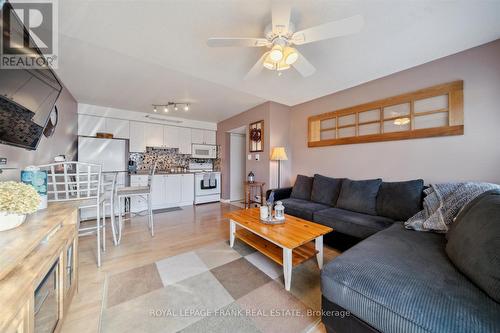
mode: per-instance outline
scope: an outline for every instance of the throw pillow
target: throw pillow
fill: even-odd
[[[382,180],[380,179],[363,180],[355,181],[357,180],[344,179],[341,190],[337,203],[337,207],[339,208],[372,215],[376,215],[376,199]]]
[[[381,216],[385,216],[397,221],[405,221],[414,215],[422,209],[422,193],[424,185],[424,182],[421,178],[417,180],[414,180],[398,182],[382,182],[377,197],[377,214]]]
[[[311,200],[315,202],[334,206],[336,203],[339,196],[343,179],[326,177],[315,173],[313,180],[312,191],[311,196]]]
[[[290,196],[292,198],[306,200],[310,200],[311,196],[312,185],[313,179],[314,178],[302,175],[298,175],[297,177]]]
[[[500,190],[493,190],[482,194],[468,204],[457,218],[453,226],[448,233],[448,241],[446,247],[446,252],[448,256],[458,269],[486,293],[497,302],[500,302]]]

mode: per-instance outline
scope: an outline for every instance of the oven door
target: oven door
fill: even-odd
[[[210,184],[204,184],[203,177],[203,173],[198,173],[196,174],[195,175],[195,195],[200,196],[206,195],[219,194],[220,192],[220,175],[219,173],[215,173],[215,182],[214,186],[210,186]],[[203,186],[206,185],[208,186]]]
[[[192,147],[192,157],[194,158],[215,159],[216,157],[216,146],[212,145],[193,144]]]

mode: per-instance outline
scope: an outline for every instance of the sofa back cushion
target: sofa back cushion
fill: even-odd
[[[326,177],[315,173],[313,180],[311,196],[311,201],[323,204],[334,206],[336,203],[339,196],[343,179]]]
[[[342,182],[342,186],[336,207],[361,213],[376,215],[376,200],[378,191],[382,181],[381,179],[361,180],[358,181],[354,180],[346,179]]]
[[[417,180],[414,180],[398,182],[382,182],[377,197],[377,214],[381,216],[388,217],[397,221],[406,221],[422,209],[422,195],[424,184],[422,178]]]
[[[298,175],[297,177],[290,196],[292,198],[305,200],[309,200],[311,199],[311,195],[313,179],[314,178],[302,175]]]
[[[496,190],[492,190],[484,193],[477,197],[464,207],[457,217],[450,230],[447,235],[446,253],[450,259],[458,269],[494,300],[500,303],[500,191]]]

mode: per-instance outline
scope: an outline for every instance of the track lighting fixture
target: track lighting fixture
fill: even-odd
[[[171,109],[170,108],[172,105],[174,111],[178,111],[180,106],[185,112],[189,111],[190,107],[190,104],[188,103],[181,103],[173,102],[169,102],[165,104],[152,104],[153,108],[153,112],[158,112],[158,107],[162,107],[164,112],[164,113],[168,113]]]

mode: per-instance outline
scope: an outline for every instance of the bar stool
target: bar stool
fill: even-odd
[[[123,198],[128,198],[136,196],[143,197],[147,201],[148,221],[148,227],[150,230],[152,236],[154,236],[154,223],[152,207],[151,193],[152,183],[153,177],[156,171],[157,163],[155,162],[148,175],[148,186],[136,186],[126,187],[120,188],[116,190],[116,198],[118,201],[118,214],[119,218],[118,227],[118,234],[117,241],[118,245],[121,241],[123,222],[121,210],[121,202]]]
[[[79,162],[60,162],[37,166],[42,170],[46,170],[48,174],[48,184],[47,193],[49,202],[74,201],[78,201],[80,215],[82,209],[92,208],[96,208],[96,222],[94,226],[83,227],[80,221],[79,215],[78,224],[79,237],[96,233],[97,243],[97,266],[101,267],[101,234],[104,230],[101,224],[101,204],[103,200],[101,193],[102,189],[101,184],[101,165]],[[105,247],[105,241],[103,238],[102,243],[104,249]]]
[[[108,205],[110,208],[110,219],[112,231],[113,240],[114,246],[118,245],[117,239],[117,235],[115,223],[115,200],[117,191],[116,187],[118,172],[103,172],[103,183],[102,185],[103,189],[102,214],[103,238],[103,251],[107,250],[105,249],[106,226],[106,209]]]

